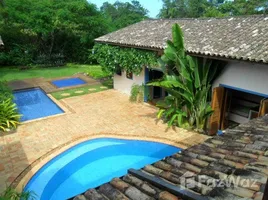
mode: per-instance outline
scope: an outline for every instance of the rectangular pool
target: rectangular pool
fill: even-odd
[[[80,78],[67,78],[69,79],[56,80],[51,82],[55,85],[55,86],[59,88],[68,87],[80,85],[86,84],[86,81],[85,81]]]
[[[23,115],[20,121],[26,121],[45,117],[58,114],[64,113],[64,111],[57,105],[46,95],[44,91],[39,88],[32,88],[34,89],[30,89],[15,91],[14,94],[14,101],[17,105],[19,112],[19,113]]]

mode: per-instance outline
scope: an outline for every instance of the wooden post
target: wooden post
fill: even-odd
[[[209,135],[215,135],[220,128],[221,124],[222,111],[224,102],[224,93],[225,91],[223,87],[217,87],[213,89],[212,101],[211,106],[214,112],[210,118],[210,125],[209,130],[210,128]]]

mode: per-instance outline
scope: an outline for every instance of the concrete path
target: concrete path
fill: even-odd
[[[146,104],[134,104],[129,102],[127,96],[114,90],[108,90],[102,92],[69,98],[59,101],[69,108],[70,112],[60,116],[56,116],[46,119],[30,122],[19,126],[17,132],[5,135],[0,137],[0,192],[5,188],[6,184],[11,184],[21,172],[32,163],[41,157],[54,149],[67,143],[71,144],[79,138],[87,138],[84,136],[93,136],[104,135],[111,136],[115,135],[120,138],[133,138],[150,140],[163,142],[176,145],[182,148],[199,143],[204,141],[207,137],[203,135],[177,128],[175,129],[167,129],[167,126],[160,121],[156,122],[156,108]],[[58,150],[53,152],[52,157],[58,154]]]

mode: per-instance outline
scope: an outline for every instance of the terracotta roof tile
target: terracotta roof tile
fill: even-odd
[[[155,199],[166,200],[178,200],[185,199],[210,200],[225,200],[247,198],[258,200],[262,199],[264,190],[268,175],[268,144],[265,142],[268,137],[268,116],[265,117],[253,120],[246,124],[241,125],[234,129],[226,130],[225,134],[221,136],[216,136],[202,144],[197,145],[184,150],[151,165],[146,166],[140,170],[129,170],[128,174],[121,178],[115,178],[109,182],[95,189],[91,189],[73,199],[78,200],[123,199],[141,200],[151,200]]]
[[[171,28],[174,23],[178,23],[182,27],[185,37],[186,50],[190,53],[214,56],[218,56],[228,58],[246,60],[258,62],[268,63],[268,21],[266,16],[258,15],[254,16],[235,17],[219,18],[193,19],[168,19],[146,20],[111,33],[98,38],[94,41],[117,45],[123,45],[141,48],[164,49],[166,46],[166,41],[171,38]]]

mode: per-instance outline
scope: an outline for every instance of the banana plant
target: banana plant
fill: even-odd
[[[158,118],[164,118],[164,120],[168,122],[168,126],[175,125],[180,127],[195,128],[199,131],[203,131],[207,119],[213,112],[207,100],[211,88],[210,84],[217,71],[217,66],[212,66],[213,62],[211,60],[201,59],[187,55],[185,49],[183,39],[183,32],[177,23],[172,28],[172,35],[173,41],[167,41],[167,47],[164,51],[164,54],[158,62],[165,76],[160,80],[152,81],[146,85],[163,87],[170,95],[156,105],[159,107]]]
[[[18,114],[17,108],[15,103],[13,103],[12,99],[9,98],[0,102],[0,130],[5,131],[8,129],[17,128],[18,124],[19,126],[19,121],[21,116],[22,115]]]

